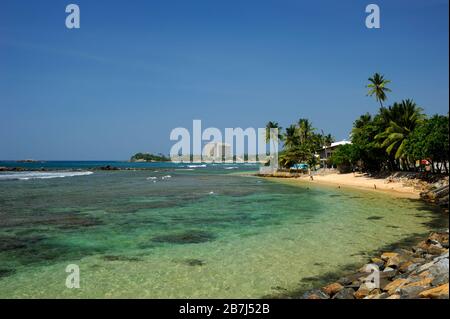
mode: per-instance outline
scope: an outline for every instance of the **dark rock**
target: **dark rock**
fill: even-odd
[[[319,289],[318,289],[307,292],[303,295],[303,299],[330,299],[330,296],[326,294],[326,293]]]
[[[333,297],[333,299],[355,299],[354,295],[355,291],[354,289],[350,288],[345,288],[337,292]]]

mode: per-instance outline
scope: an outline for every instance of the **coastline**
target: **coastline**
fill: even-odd
[[[395,243],[387,247],[382,247],[377,251],[367,252],[367,264],[355,265],[343,274],[325,274],[325,278],[330,277],[326,284],[311,289],[305,292],[300,291],[277,297],[286,298],[317,299],[449,299],[449,280],[448,276],[449,262],[448,229],[443,229],[441,225],[433,225],[428,234],[411,234],[411,238],[402,242]],[[390,177],[386,178],[372,177],[357,173],[339,174],[335,172],[321,175],[313,175],[312,181],[309,175],[292,177],[282,174],[278,176],[264,176],[282,182],[290,182],[299,185],[319,185],[335,187],[382,193],[399,198],[424,199],[424,204],[431,205],[422,195],[430,191],[436,185],[432,183],[413,181],[407,185],[402,181]],[[367,281],[374,266],[380,274],[380,283],[377,287]],[[436,219],[446,220],[446,227],[448,227],[448,211],[435,207],[437,215]]]
[[[281,176],[263,176],[267,178],[283,181],[290,181],[304,185],[314,184],[338,187],[342,189],[350,188],[375,192],[382,192],[394,196],[404,198],[419,199],[421,192],[426,191],[426,186],[422,185],[423,187],[406,185],[403,182],[386,178],[369,177],[366,174],[354,173],[341,174],[337,173],[328,173],[330,174],[318,175],[313,175],[313,179],[312,181],[308,175],[294,177],[279,175]]]

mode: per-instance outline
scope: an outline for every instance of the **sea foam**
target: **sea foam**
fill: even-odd
[[[83,176],[90,175],[94,173],[90,171],[81,171],[83,172],[75,171],[63,171],[61,172],[17,172],[4,174],[0,174],[0,180],[22,180],[41,179],[62,178],[66,177]]]

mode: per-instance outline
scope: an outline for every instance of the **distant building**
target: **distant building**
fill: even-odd
[[[226,159],[232,159],[232,154],[231,145],[226,143],[218,142],[211,142],[207,144],[206,144],[203,149],[202,160],[205,162],[221,162],[225,160]]]
[[[320,159],[321,165],[322,167],[327,168],[328,166],[328,161],[331,156],[338,146],[349,144],[353,144],[349,141],[344,140],[336,142],[333,143],[329,146],[323,146],[323,147],[319,152]]]

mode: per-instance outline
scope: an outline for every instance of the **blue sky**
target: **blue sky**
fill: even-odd
[[[168,153],[173,142],[169,140],[170,131],[177,126],[191,128],[193,119],[201,119],[204,127],[263,127],[268,120],[278,121],[284,128],[302,117],[309,117],[315,127],[331,133],[338,139],[347,138],[353,122],[361,113],[378,111],[378,104],[366,95],[367,78],[376,71],[382,73],[392,81],[388,103],[411,97],[429,113],[448,113],[449,97],[448,0],[347,1],[181,0],[118,1],[112,0],[33,1],[15,0],[1,0],[0,5],[0,159],[20,159],[27,158],[65,160],[126,159],[137,150]],[[71,31],[65,27],[65,6],[70,3],[79,4],[81,11],[81,29]],[[366,29],[365,24],[365,6],[374,2],[381,7],[381,29]]]

